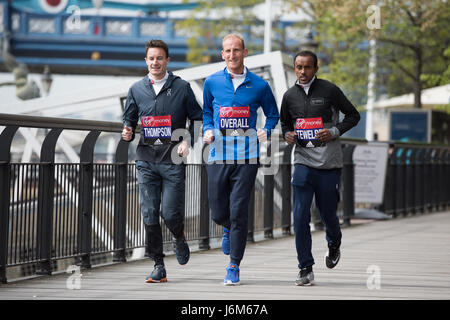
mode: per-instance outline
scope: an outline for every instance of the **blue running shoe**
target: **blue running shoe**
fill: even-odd
[[[225,255],[229,255],[230,253],[230,244],[229,233],[229,229],[223,227],[223,232],[224,232],[222,240],[222,250]]]
[[[227,286],[239,285],[240,284],[239,273],[240,273],[239,268],[237,265],[233,264],[230,263],[227,267],[226,269],[227,273],[225,278],[224,281],[224,285]]]
[[[167,282],[167,278],[166,271],[164,265],[156,265],[155,264],[154,269],[150,275],[145,278],[145,282],[148,283],[154,283]]]

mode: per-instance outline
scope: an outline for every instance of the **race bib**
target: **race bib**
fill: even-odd
[[[241,129],[245,131],[250,128],[250,106],[241,106],[239,107],[220,107],[219,117],[220,121],[220,129],[223,134],[230,133],[228,130],[232,130],[231,134],[232,136],[234,132],[236,136],[239,133],[235,130]]]
[[[316,133],[323,129],[323,122],[321,117],[316,118],[297,118],[295,124],[295,130],[297,137],[297,141],[300,146],[305,147],[314,147],[323,146],[323,143],[315,138]]]
[[[171,142],[172,131],[171,130],[171,118],[170,114],[165,116],[148,116],[142,117],[142,131],[144,139],[144,142],[150,145],[159,145],[170,144]]]

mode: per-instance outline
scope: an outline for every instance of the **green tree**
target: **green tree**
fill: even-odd
[[[292,8],[299,8],[306,9],[314,19],[314,27],[317,32],[322,51],[327,55],[329,64],[328,69],[330,73],[327,76],[336,80],[344,87],[353,88],[353,92],[360,98],[363,90],[356,89],[367,80],[368,66],[367,42],[372,35],[377,41],[377,68],[378,84],[386,86],[386,90],[389,95],[413,92],[415,97],[414,105],[417,109],[421,107],[421,90],[432,84],[431,79],[444,72],[448,65],[448,58],[443,54],[448,46],[450,35],[450,8],[446,0],[431,0],[427,1],[411,0],[381,0],[377,1],[361,0],[325,0],[319,1],[297,0],[287,0],[292,4]],[[369,21],[372,17],[366,10],[372,5],[376,5],[380,14],[379,27],[369,29]]]
[[[211,62],[217,54],[217,49],[221,47],[220,39],[228,33],[238,33],[251,36],[255,33],[259,32],[257,28],[251,27],[255,25],[256,17],[251,9],[255,5],[264,2],[264,0],[200,0],[198,8],[195,8],[187,19],[176,24],[176,29],[187,33],[189,37],[188,42],[189,53],[186,60],[194,65]],[[223,13],[220,19],[197,18],[200,14],[205,17],[209,17],[213,11],[217,14],[219,12]],[[254,51],[260,49],[246,43],[250,54]]]

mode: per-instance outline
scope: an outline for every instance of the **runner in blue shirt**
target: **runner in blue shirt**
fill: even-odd
[[[190,130],[191,142],[194,134],[194,121],[202,121],[202,111],[188,82],[166,70],[170,60],[168,45],[161,40],[152,40],[146,43],[146,55],[145,60],[150,74],[134,84],[129,90],[123,117],[124,127],[121,138],[126,141],[132,141],[137,124],[140,123],[142,129],[139,143],[136,150],[136,164],[141,212],[146,231],[148,253],[155,263],[153,271],[146,278],[146,283],[161,282],[167,282],[167,276],[164,262],[163,239],[160,221],[160,214],[174,238],[173,244],[178,262],[183,265],[189,261],[190,253],[184,231],[185,164],[177,164],[173,157],[186,156],[189,150],[189,134],[186,134],[181,142],[173,138],[174,131],[186,129],[186,121],[190,119]]]
[[[258,141],[266,141],[279,119],[279,113],[274,96],[268,83],[257,75],[249,71],[244,65],[244,59],[248,54],[248,50],[245,46],[243,38],[236,34],[228,34],[222,41],[222,57],[227,67],[205,79],[203,95],[203,120],[204,142],[211,145],[207,168],[208,180],[208,193],[212,219],[224,228],[224,235],[222,241],[222,249],[225,255],[230,255],[230,262],[226,269],[225,285],[239,285],[239,266],[244,254],[248,230],[248,207],[250,195],[253,190],[258,169],[259,147]],[[266,118],[265,127],[256,129],[257,111],[261,106]]]

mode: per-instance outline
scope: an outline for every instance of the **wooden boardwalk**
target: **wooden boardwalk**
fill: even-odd
[[[0,300],[28,299],[33,300],[56,299],[116,299],[183,300],[285,300],[332,299],[450,299],[450,212],[439,212],[410,217],[358,224],[343,229],[342,259],[334,270],[327,269],[323,261],[326,245],[323,231],[313,232],[313,251],[316,262],[314,267],[315,285],[308,287],[298,287],[293,284],[298,272],[293,235],[248,244],[245,256],[241,266],[241,286],[224,287],[222,283],[228,258],[218,249],[192,253],[190,262],[185,266],[179,266],[174,255],[166,257],[166,266],[169,282],[160,284],[146,284],[143,279],[152,270],[152,263],[147,259],[83,270],[78,289],[69,289],[67,285],[70,274],[64,273],[0,285]]]

